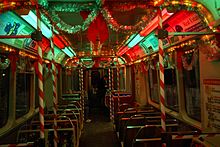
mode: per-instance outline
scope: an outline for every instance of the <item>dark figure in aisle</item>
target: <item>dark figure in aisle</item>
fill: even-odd
[[[100,104],[100,106],[102,109],[105,115],[105,116],[109,116],[109,111],[107,107],[105,105],[105,96],[107,89],[107,82],[108,76],[106,75],[104,76],[100,79],[100,80],[98,84],[98,89],[97,96],[99,100]]]
[[[100,102],[100,106],[103,107],[105,106],[104,99],[105,101],[105,96],[107,89],[107,76],[106,75],[102,77],[99,81],[97,86],[98,88],[98,95],[97,95],[100,101],[98,102]]]

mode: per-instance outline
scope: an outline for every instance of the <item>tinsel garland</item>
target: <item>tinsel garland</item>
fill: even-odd
[[[111,29],[115,31],[120,32],[120,31],[125,33],[126,31],[126,33],[135,32],[139,31],[144,28],[147,24],[148,23],[147,20],[151,20],[152,17],[153,18],[154,16],[152,15],[150,16],[151,18],[147,18],[146,16],[142,17],[142,20],[137,23],[136,25],[132,26],[122,25],[118,24],[118,22],[114,19],[109,11],[105,6],[102,10],[101,8],[101,13],[102,13],[104,17],[107,22],[107,23]]]
[[[116,5],[114,5],[111,9],[112,11],[123,12],[125,12],[133,10],[137,8],[146,9],[149,7],[145,4],[126,4],[126,5],[122,3],[120,5],[120,3]]]
[[[46,0],[39,0],[38,3],[42,6],[46,8],[48,8],[48,1]]]
[[[103,68],[109,67],[111,65],[111,61],[100,61],[99,66]]]
[[[183,68],[188,71],[192,70],[195,63],[196,58],[198,58],[198,54],[197,56],[198,52],[199,51],[195,50],[192,55],[192,57],[190,57],[190,54],[182,55],[181,59],[182,57],[182,60]],[[189,60],[190,63],[188,63]]]
[[[4,69],[3,70],[9,67],[10,64],[10,60],[6,58],[3,63],[1,60],[2,60],[0,57],[0,69]]]
[[[84,22],[82,26],[81,25],[77,25],[73,26],[67,24],[59,18],[58,13],[57,15],[54,10],[52,13],[52,19],[60,29],[70,34],[73,34],[78,32],[82,30],[82,31],[86,31],[84,30],[88,29],[89,26],[92,21],[96,18],[98,12],[96,9],[94,10],[89,14],[87,18]]]
[[[206,9],[207,8],[200,3],[195,2],[197,1],[178,1],[180,0],[176,1],[174,0],[172,1],[168,1],[164,2],[163,6],[165,9],[166,7],[168,11],[172,11],[176,12],[174,11],[184,10],[193,11],[197,12],[197,13],[201,19],[202,20],[204,20],[208,25],[209,23],[207,22],[211,20],[207,20],[208,18],[204,17],[211,13]]]
[[[106,6],[102,8],[102,6],[101,8],[103,2],[100,0],[96,0],[97,5],[96,6],[92,5],[91,6],[87,5],[71,4],[54,5],[50,7],[50,11],[53,10],[52,13],[52,18],[55,23],[57,23],[57,26],[62,30],[69,33],[75,33],[81,30],[86,30],[91,22],[94,20],[97,15],[99,10],[100,10],[108,25],[111,29],[118,32],[118,31],[131,33],[139,31],[141,29],[146,26],[148,22],[146,22],[156,16],[152,14],[154,13],[148,15],[149,18],[145,17],[147,16],[142,17],[141,21],[139,21],[136,25],[132,26],[124,25],[119,24],[112,16],[110,12]],[[61,20],[56,12],[75,12],[86,11],[84,10],[91,11],[92,11],[90,15],[91,15],[91,18],[89,17],[86,19],[82,26],[80,25],[72,26],[67,24]],[[123,12],[130,11],[136,8],[146,8],[147,6],[142,4],[136,5],[132,4],[126,5],[122,5],[122,4],[116,7],[118,8],[113,8],[114,10]],[[180,3],[176,3],[176,4],[171,6],[170,3],[165,3],[164,6],[167,6],[173,8],[171,9],[177,8],[178,10],[186,7],[187,10],[191,10],[198,11],[196,7],[195,6],[195,9],[193,4],[183,3],[185,4]],[[200,7],[201,11],[203,12],[205,11],[203,7]],[[203,16],[205,15],[199,14]]]
[[[91,22],[95,19],[97,15],[99,10],[100,10],[108,25],[112,30],[117,31],[121,31],[130,33],[139,31],[141,29],[146,26],[147,22],[147,20],[149,20],[155,16],[150,14],[151,18],[147,18],[146,16],[142,17],[142,20],[140,21],[134,26],[120,25],[112,16],[107,7],[101,8],[100,9],[97,5],[94,9],[94,4],[93,6],[74,4],[63,4],[61,5],[54,5],[49,8],[51,15],[51,20],[56,23],[60,30],[70,33],[76,33],[80,31],[81,30],[83,31],[87,29]],[[84,10],[91,11],[92,11],[89,16],[84,22],[83,25],[78,25],[72,26],[68,24],[67,24],[59,18],[59,15],[55,12],[75,12],[86,11]],[[139,6],[138,7],[143,7],[141,6],[137,5]],[[135,6],[136,9],[137,6]]]
[[[52,12],[52,11],[59,12],[74,12],[87,11],[91,11],[95,9],[98,9],[96,5],[81,4],[69,3],[65,3],[61,5],[60,3],[56,4],[53,4],[53,5],[49,7],[49,11]]]
[[[93,61],[82,61],[82,65],[87,68],[89,68],[94,67],[92,66],[96,63]]]

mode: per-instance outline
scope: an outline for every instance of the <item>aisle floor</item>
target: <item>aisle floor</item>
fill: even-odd
[[[113,128],[113,123],[109,121],[108,117],[104,115],[103,110],[100,108],[94,108],[91,110],[91,114],[87,117],[92,120],[90,121],[92,122],[87,122],[84,124],[84,128],[81,135],[79,147],[120,147],[120,143]]]

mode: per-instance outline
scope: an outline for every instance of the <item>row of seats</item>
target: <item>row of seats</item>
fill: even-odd
[[[79,145],[79,139],[81,135],[81,131],[83,128],[83,106],[82,101],[80,95],[80,93],[73,93],[75,94],[71,94],[63,95],[62,101],[59,101],[59,105],[57,108],[57,115],[54,115],[54,113],[53,108],[50,109],[45,113],[44,118],[44,126],[45,138],[43,142],[43,146],[54,146],[54,132],[55,128],[54,125],[54,120],[56,120],[57,126],[56,128],[58,137],[57,144],[59,146],[78,147]],[[17,143],[33,142],[32,146],[39,146],[40,142],[40,127],[39,114],[32,119],[24,125],[22,126],[18,132],[17,139]]]
[[[121,142],[122,147],[161,147],[163,143],[170,147],[174,147],[178,146],[179,147],[204,146],[203,142],[200,136],[208,133],[203,133],[198,129],[183,122],[167,114],[165,123],[166,125],[166,131],[164,132],[162,131],[161,120],[161,111],[151,106],[139,107],[131,100],[126,94],[124,98],[121,92],[119,96],[115,95],[112,96],[113,100],[111,102],[113,114],[113,120],[114,124],[118,137]]]

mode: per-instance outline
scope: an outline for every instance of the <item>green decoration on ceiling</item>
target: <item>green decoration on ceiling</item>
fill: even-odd
[[[137,32],[144,28],[147,24],[149,20],[150,20],[156,15],[151,15],[147,17],[145,16],[144,15],[141,19],[141,21],[139,21],[136,25],[132,26],[122,25],[117,22],[112,16],[108,9],[106,7],[102,9],[101,12],[102,13],[110,28],[115,31],[120,32],[120,31],[125,33],[126,31],[126,33]]]
[[[99,10],[100,10],[108,25],[111,29],[118,32],[118,31],[122,31],[126,33],[137,32],[143,28],[145,27],[148,22],[149,18],[145,16],[134,26],[130,26],[124,25],[119,24],[112,16],[110,12],[109,12],[107,8],[100,8],[96,7],[94,8],[87,6],[85,7],[80,5],[72,4],[66,4],[64,5],[59,5],[53,6],[49,9],[52,9],[56,11],[51,11],[52,19],[57,25],[60,29],[61,30],[62,30],[69,33],[76,33],[80,31],[80,30],[85,31],[93,20],[95,19],[97,15]],[[61,20],[56,12],[78,12],[88,10],[86,11],[90,10],[92,9],[92,11],[82,25],[78,25],[72,26],[68,24]],[[153,15],[149,15],[153,18],[155,16]]]
[[[92,5],[84,4],[70,3],[66,3],[62,4],[58,3],[59,4],[54,4],[49,7],[49,11],[52,12],[52,11],[59,12],[73,12],[77,13],[75,12],[86,11],[91,11],[95,9],[98,9],[97,5],[91,4]]]
[[[38,0],[38,3],[42,6],[46,8],[48,8],[48,1],[46,0]]]
[[[83,25],[78,25],[72,26],[68,24],[67,24],[59,18],[58,14],[54,11],[52,13],[52,20],[56,23],[57,27],[58,27],[62,30],[70,34],[73,34],[78,32],[82,30],[82,31],[86,31],[84,30],[88,29],[89,26],[92,21],[96,18],[98,12],[96,9],[94,10],[89,14],[87,18],[84,22]]]

